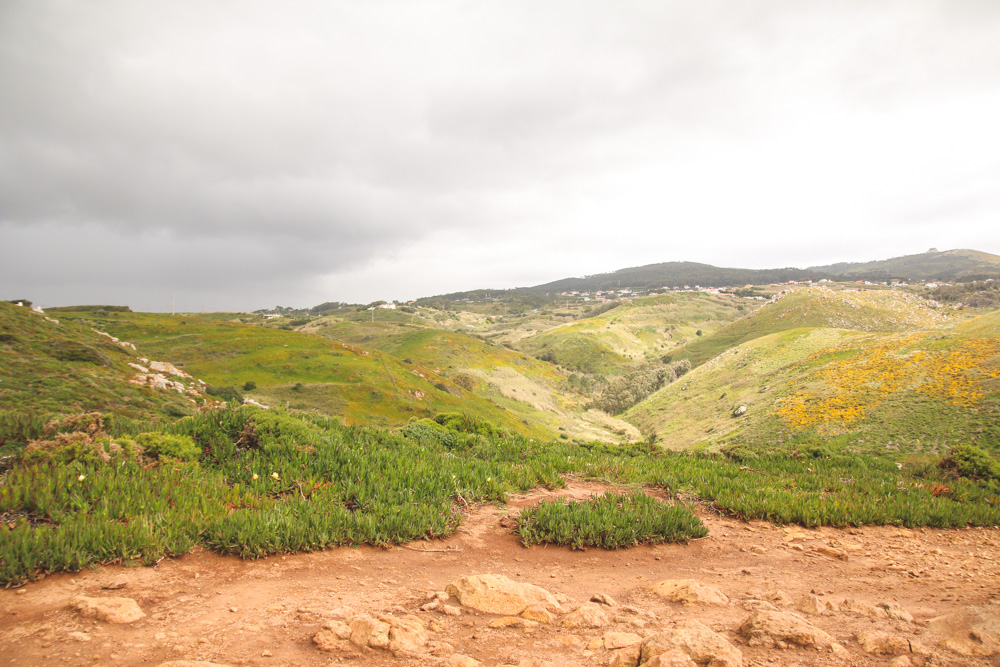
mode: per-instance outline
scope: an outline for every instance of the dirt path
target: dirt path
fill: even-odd
[[[877,527],[854,530],[806,529],[742,522],[702,513],[711,535],[686,545],[647,546],[616,552],[545,547],[523,548],[507,526],[520,507],[557,493],[543,491],[513,498],[508,507],[476,507],[453,538],[392,548],[340,548],[317,553],[245,561],[201,551],[147,568],[106,567],[70,575],[54,575],[18,590],[0,591],[0,664],[158,664],[171,660],[206,660],[233,665],[402,665],[447,664],[443,657],[399,658],[384,650],[365,648],[320,652],[311,640],[327,620],[358,614],[415,613],[432,628],[431,637],[489,665],[516,664],[526,659],[550,660],[558,665],[607,665],[614,653],[590,644],[610,630],[648,635],[682,618],[698,618],[740,648],[746,665],[887,665],[897,657],[868,655],[854,638],[860,630],[882,629],[928,647],[928,654],[907,656],[916,665],[995,665],[993,657],[965,657],[943,647],[929,620],[974,605],[1000,603],[1000,530],[917,530]],[[571,631],[549,623],[532,629],[488,628],[495,616],[467,611],[459,617],[418,610],[434,593],[461,576],[493,572],[567,596],[569,609],[601,592],[637,609],[631,614],[616,614],[611,626]],[[770,605],[785,611],[806,594],[840,605],[838,613],[803,617],[829,633],[850,653],[850,657],[813,649],[751,647],[735,633],[754,608]],[[67,604],[76,595],[133,597],[148,616],[130,625],[115,625],[83,618]],[[720,589],[731,599],[726,606],[684,605],[657,597],[649,587],[654,581],[690,578]],[[913,615],[914,622],[870,617],[864,612],[885,601]],[[598,485],[575,483],[557,494],[584,497],[603,490]],[[101,588],[123,575],[128,583],[121,591]]]

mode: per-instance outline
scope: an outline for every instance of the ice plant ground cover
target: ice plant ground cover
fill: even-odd
[[[0,421],[0,429],[20,429],[21,447],[5,432],[6,470],[0,480],[0,581],[13,584],[47,572],[78,570],[94,563],[149,562],[190,551],[195,545],[246,558],[356,544],[395,544],[450,535],[460,526],[463,508],[475,503],[504,501],[509,493],[538,487],[559,488],[570,475],[638,488],[655,488],[670,497],[680,496],[738,517],[810,526],[880,524],[939,526],[1000,525],[1000,488],[989,466],[941,466],[941,456],[895,460],[840,452],[831,447],[790,444],[750,455],[744,451],[707,455],[664,452],[647,445],[624,446],[535,441],[475,419],[444,415],[437,421],[420,419],[396,431],[343,424],[331,418],[234,406],[185,418],[172,424],[122,419],[67,419],[44,428],[10,419]],[[605,522],[605,547],[632,541],[697,537],[697,521],[683,504],[669,507],[682,526],[652,521],[643,537],[613,537],[620,510],[604,512],[602,502],[625,506],[636,501],[605,499],[568,518],[573,531],[596,531]],[[540,532],[538,542],[553,539]]]

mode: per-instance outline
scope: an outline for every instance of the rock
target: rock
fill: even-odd
[[[441,641],[428,641],[427,645],[427,649],[430,654],[436,657],[447,657],[453,654],[455,650],[451,644]]]
[[[516,582],[502,575],[484,574],[461,578],[448,585],[447,592],[457,598],[462,605],[487,613],[510,615],[520,614],[529,606],[538,605],[555,613],[560,613],[562,609],[554,596],[543,588],[530,584]]]
[[[550,623],[555,619],[554,615],[543,607],[538,605],[532,605],[527,608],[521,613],[521,617],[527,619],[541,623]]]
[[[724,637],[696,620],[689,618],[644,640],[641,646],[641,664],[645,664],[653,659],[674,649],[679,649],[698,665],[708,665],[712,667],[742,667],[743,661],[741,652]]]
[[[126,598],[94,598],[83,596],[79,596],[72,599],[70,603],[71,607],[87,618],[96,618],[104,622],[118,624],[135,622],[147,616],[140,608],[134,599]]]
[[[587,645],[586,649],[589,651],[597,651],[603,647],[603,639],[600,637],[593,637]]]
[[[635,644],[616,651],[614,656],[607,667],[638,667],[641,653],[641,644]]]
[[[772,589],[767,591],[763,595],[764,599],[765,599],[780,607],[792,606],[793,601],[792,597],[782,590],[778,589]]]
[[[441,606],[441,600],[435,599],[419,607],[421,610],[427,612],[433,611],[437,609]]]
[[[479,661],[465,655],[456,653],[449,656],[447,663],[450,667],[481,667],[482,663]]]
[[[889,667],[912,667],[914,663],[909,656],[905,655],[900,655],[895,658],[889,663]]]
[[[609,650],[618,649],[640,643],[642,639],[638,634],[633,633],[609,632],[604,635],[603,640],[603,647]]]
[[[722,605],[728,605],[729,598],[718,589],[701,583],[692,579],[683,579],[679,580],[664,580],[653,585],[653,592],[671,601],[688,604],[695,603]]]
[[[529,628],[536,627],[540,624],[535,621],[520,617],[505,616],[493,620],[488,625],[493,628],[508,628],[512,627],[517,628]]]
[[[760,645],[782,647],[793,644],[804,647],[814,647],[829,648],[833,642],[833,638],[821,629],[817,628],[800,616],[792,612],[770,611],[757,611],[744,621],[738,632],[752,646]]]
[[[777,611],[777,607],[771,603],[765,600],[755,599],[744,600],[742,605],[745,610],[752,611],[764,610],[771,611]]]
[[[558,667],[554,662],[549,661],[536,658],[525,658],[520,660],[517,667]]]
[[[679,648],[672,648],[646,662],[642,663],[642,667],[698,667],[698,664],[689,655]]]
[[[416,653],[427,644],[427,631],[420,619],[412,615],[389,619],[389,636],[388,649],[393,653]]]
[[[852,655],[845,647],[838,643],[834,642],[831,646],[831,651],[835,657],[848,664],[854,664],[854,659]]]
[[[596,594],[591,597],[590,601],[596,603],[611,607],[615,607],[619,606],[617,601],[612,597],[608,595],[604,594]]]
[[[815,595],[805,595],[795,603],[794,608],[798,611],[811,615],[827,615],[831,611],[824,601]]]
[[[890,603],[882,602],[877,605],[876,607],[884,610],[890,619],[912,623],[915,619],[910,613],[899,607]]]
[[[105,590],[119,590],[124,588],[128,585],[129,581],[127,577],[122,574],[111,581],[107,582],[102,588]]]
[[[849,557],[846,552],[826,545],[820,545],[815,548],[814,551],[820,554],[843,561],[847,561]]]
[[[156,667],[231,667],[229,664],[217,663],[206,661],[177,660],[160,663]]]
[[[595,628],[602,627],[608,624],[609,620],[604,610],[603,606],[592,602],[588,602],[583,604],[574,611],[568,614],[560,620],[559,625],[568,628]]]
[[[67,637],[76,641],[84,642],[88,642],[92,640],[92,637],[86,632],[75,631],[67,633]]]
[[[352,632],[350,626],[345,622],[339,619],[336,619],[325,622],[322,628],[332,632],[338,638],[344,640],[348,640]]]
[[[329,629],[322,629],[313,636],[312,641],[320,651],[329,652],[337,651],[343,647],[343,639],[335,632]]]
[[[861,631],[857,633],[857,639],[862,648],[866,653],[874,655],[897,655],[910,653],[910,644],[907,639],[899,635],[882,631]]]
[[[840,610],[859,616],[862,616],[874,619],[888,619],[889,615],[886,609],[870,605],[851,599],[845,599],[840,605]]]
[[[747,410],[747,405],[740,405],[732,411],[732,417],[738,417],[746,414]]]
[[[929,623],[930,630],[946,637],[941,643],[947,648],[965,656],[991,656],[1000,651],[1000,607],[995,605],[979,607],[970,606],[954,613],[932,619]]]
[[[351,631],[350,642],[359,647],[388,648],[390,624],[368,616],[359,616],[352,619],[349,624]]]

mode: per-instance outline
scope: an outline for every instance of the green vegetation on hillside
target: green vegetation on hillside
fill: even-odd
[[[93,417],[64,421],[43,441],[20,451],[0,487],[0,582],[17,583],[48,572],[73,571],[98,563],[153,563],[162,557],[186,553],[196,545],[247,558],[348,544],[389,544],[448,536],[461,524],[461,509],[474,502],[504,501],[508,493],[540,486],[559,487],[567,474],[681,494],[738,517],[810,526],[880,524],[947,526],[1000,524],[1000,488],[995,480],[963,475],[933,459],[909,462],[900,469],[891,461],[864,456],[848,456],[813,447],[791,448],[765,453],[729,457],[671,454],[641,446],[617,447],[538,442],[461,416],[408,426],[398,433],[367,427],[347,427],[323,417],[233,407],[183,419],[170,426],[112,418],[110,426]],[[593,506],[571,509],[568,518],[609,547],[648,537],[622,531],[619,520],[628,513],[640,516],[653,535],[697,536],[699,523],[682,508],[647,513],[643,502],[609,497]],[[559,538],[566,509],[546,508],[551,517],[537,525],[539,539]],[[189,460],[191,441],[201,454]]]
[[[139,355],[130,349],[116,344],[109,338],[62,316],[58,318],[47,317],[28,308],[0,302],[0,412],[34,415],[61,414],[90,411],[114,412],[135,417],[164,417],[189,415],[201,400],[172,390],[162,390],[130,383],[137,371],[128,364],[140,362]]]

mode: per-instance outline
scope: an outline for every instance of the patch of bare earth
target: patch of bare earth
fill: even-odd
[[[0,590],[0,664],[158,664],[178,660],[199,660],[232,665],[452,665],[463,655],[490,665],[638,665],[625,652],[639,649],[617,645],[644,639],[650,647],[701,622],[741,654],[743,665],[1000,665],[1000,649],[987,621],[965,629],[962,620],[930,621],[974,607],[1000,612],[1000,531],[992,529],[940,530],[873,527],[846,530],[779,527],[760,522],[746,523],[702,512],[710,536],[687,544],[645,546],[617,551],[522,546],[510,530],[519,509],[548,496],[588,497],[607,488],[573,481],[567,489],[514,496],[508,506],[475,507],[453,538],[386,549],[363,547],[245,561],[201,551],[145,568],[108,567],[74,574],[54,575],[20,589]],[[536,584],[555,595],[563,608],[547,622],[497,622],[502,616],[462,607],[454,597],[435,602],[434,594],[464,576],[487,573],[502,575],[515,582]],[[804,647],[792,640],[761,638],[743,626],[752,615],[761,611],[792,612],[835,643]],[[334,636],[360,615],[380,619],[399,633],[416,617],[419,626],[407,651],[374,648]],[[117,625],[87,616],[70,605],[78,596],[134,598],[146,617]],[[695,580],[693,600],[713,588],[728,600],[677,602],[653,590],[658,581]],[[605,596],[592,626],[564,627],[566,616],[598,594]],[[314,639],[325,629],[327,639],[322,650]]]

